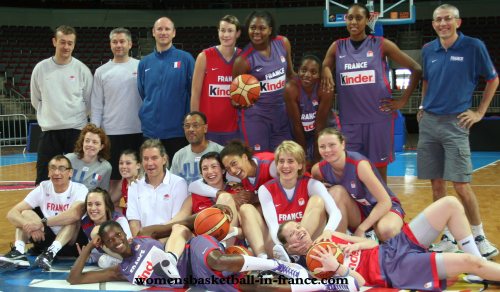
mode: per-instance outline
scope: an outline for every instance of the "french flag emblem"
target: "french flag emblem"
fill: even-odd
[[[179,61],[177,61],[173,63],[173,68],[180,68],[181,66],[181,62]]]
[[[93,180],[96,181],[100,181],[102,180],[102,176],[96,173],[93,175]]]

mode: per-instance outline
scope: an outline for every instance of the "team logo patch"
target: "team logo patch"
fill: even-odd
[[[140,244],[138,244],[134,247],[135,251],[136,251],[140,249]]]
[[[428,289],[432,287],[432,282],[428,282],[424,284],[424,288]]]
[[[298,201],[299,206],[303,206],[305,204],[305,200],[302,198],[301,197]]]
[[[280,59],[282,63],[285,63],[286,62],[286,58],[284,56],[280,56]]]
[[[181,66],[181,62],[179,61],[177,61],[173,63],[173,68],[180,68]]]
[[[366,56],[369,57],[373,57],[373,51],[370,50],[368,51]]]
[[[353,181],[351,181],[350,184],[351,188],[356,188],[356,183]]]
[[[319,104],[317,100],[313,100],[312,103],[313,106],[318,106]]]
[[[254,147],[255,152],[256,151],[260,151],[261,149],[261,148],[260,144],[255,144]]]
[[[170,199],[170,195],[169,194],[165,194],[163,197],[165,201],[166,200]]]

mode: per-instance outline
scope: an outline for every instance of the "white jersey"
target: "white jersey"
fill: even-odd
[[[46,218],[53,217],[69,209],[71,205],[78,201],[84,203],[88,190],[83,184],[72,182],[70,181],[67,189],[61,193],[57,193],[54,188],[52,181],[48,180],[40,183],[41,184],[29,193],[24,200],[27,203],[33,208],[40,207],[41,211]],[[63,226],[51,226],[52,231],[57,234]]]

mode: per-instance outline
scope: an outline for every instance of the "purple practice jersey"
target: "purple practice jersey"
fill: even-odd
[[[255,50],[252,44],[250,44],[243,50],[242,55],[251,68],[248,74],[250,74],[257,78],[260,82],[261,88],[261,93],[256,105],[268,106],[279,105],[283,105],[284,101],[283,94],[286,83],[287,63],[287,53],[283,39],[283,36],[278,36],[271,40],[271,52],[269,57],[265,57]]]
[[[340,39],[336,41],[336,52],[335,56],[336,68],[336,87],[338,95],[339,112],[341,124],[354,124],[369,123],[392,119],[392,113],[379,110],[380,102],[382,98],[392,98],[389,82],[387,76],[387,64],[384,59],[382,48],[383,38],[369,35],[361,45],[356,49],[352,44],[349,38]]]
[[[332,185],[341,185],[345,188],[347,192],[356,202],[360,207],[366,217],[377,204],[377,200],[359,178],[357,174],[357,168],[359,163],[364,160],[370,163],[371,167],[377,178],[381,183],[391,198],[392,204],[391,210],[399,214],[403,219],[404,213],[399,200],[393,192],[389,189],[387,185],[382,179],[378,171],[366,157],[356,152],[346,151],[346,158],[344,171],[344,175],[340,178],[335,175],[332,167],[326,160],[319,163],[319,168],[325,182],[327,182]]]
[[[172,282],[168,283],[168,279],[165,274],[157,273],[153,263],[159,260],[155,258],[155,254],[164,253],[164,248],[163,244],[156,240],[149,237],[135,237],[131,245],[132,256],[123,259],[119,266],[122,274],[127,280],[130,283],[137,285],[142,285],[138,282],[138,278],[144,280],[143,285],[150,286],[177,288],[182,288],[185,284],[176,283]],[[187,273],[186,268],[186,264],[181,258],[178,262],[177,266],[181,277],[186,277]]]

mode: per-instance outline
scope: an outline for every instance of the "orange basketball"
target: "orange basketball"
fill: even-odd
[[[254,104],[258,99],[260,95],[260,82],[253,76],[249,74],[243,74],[233,79],[230,88],[230,94],[233,101],[242,106],[249,106]]]
[[[333,271],[314,273],[314,269],[322,267],[322,263],[310,257],[311,254],[317,255],[315,251],[318,246],[322,246],[327,251],[329,245],[334,255],[339,263],[342,264],[344,260],[344,255],[339,247],[333,242],[326,241],[317,243],[311,247],[308,251],[306,255],[306,264],[309,270],[314,277],[321,279],[325,279],[330,278],[334,275]]]
[[[253,253],[249,250],[243,246],[238,245],[234,245],[226,248],[225,251],[226,254],[237,254],[242,255],[253,256]]]
[[[217,208],[206,208],[197,214],[194,224],[194,230],[197,235],[207,234],[214,237],[219,241],[225,238],[229,230],[230,226],[230,222],[226,214],[221,210]]]

